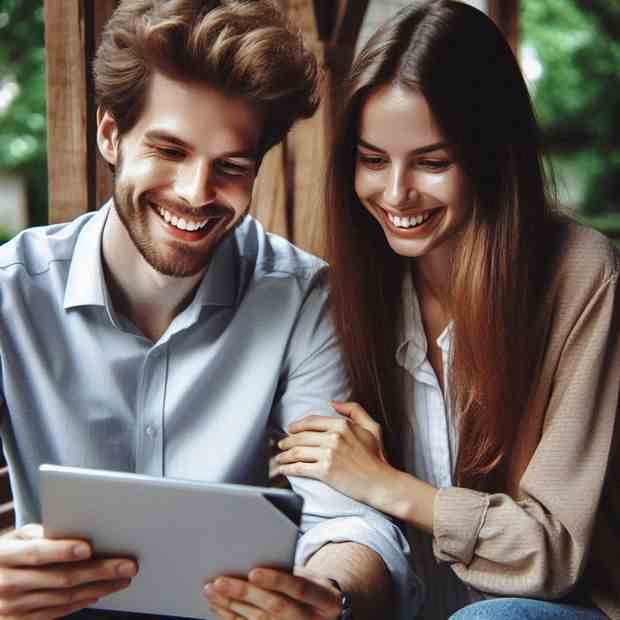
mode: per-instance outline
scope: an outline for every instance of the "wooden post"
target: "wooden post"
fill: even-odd
[[[47,92],[48,118],[49,218],[51,223],[68,221],[85,212],[97,208],[103,195],[109,191],[110,183],[109,173],[101,164],[97,164],[97,151],[95,141],[95,110],[91,66],[101,27],[116,6],[117,0],[45,0],[45,19],[48,84]]]
[[[495,21],[506,37],[515,55],[518,55],[519,39],[519,22],[520,0],[489,0],[488,9],[489,16]]]
[[[298,24],[308,45],[316,54],[324,74],[321,105],[313,118],[299,123],[293,130],[287,141],[293,166],[292,240],[300,247],[318,255],[323,255],[324,242],[322,235],[324,230],[322,206],[328,151],[334,116],[338,112],[341,85],[353,59],[355,46],[369,0],[287,0],[288,13]]]

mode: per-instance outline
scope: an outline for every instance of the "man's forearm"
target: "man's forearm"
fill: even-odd
[[[382,559],[375,551],[362,544],[348,542],[327,544],[311,557],[306,566],[323,577],[336,579],[341,588],[352,596],[354,620],[373,620],[379,617],[384,618],[391,618],[391,611],[396,605],[393,593],[392,580]]]

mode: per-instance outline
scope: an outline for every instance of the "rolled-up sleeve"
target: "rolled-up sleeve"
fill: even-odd
[[[583,305],[571,315],[571,329],[566,330],[546,406],[541,438],[519,483],[519,492],[516,498],[504,493],[486,494],[463,488],[447,488],[439,491],[434,504],[434,549],[437,559],[450,563],[455,573],[467,584],[491,594],[556,599],[563,597],[575,587],[586,569],[598,509],[605,483],[615,485],[606,475],[609,466],[618,413],[620,376],[620,346],[618,292],[618,273],[607,278],[593,293],[583,292]]]
[[[298,543],[296,562],[303,565],[322,547],[328,543],[353,542],[365,545],[376,552],[383,560],[391,576],[399,607],[390,617],[411,620],[421,603],[421,588],[409,565],[409,546],[399,528],[385,515],[336,491],[321,481],[306,478],[290,477],[291,487],[304,498],[303,533]],[[328,400],[346,400],[350,395],[350,387],[344,368],[327,304],[327,294],[319,277],[310,291],[301,310],[289,344],[282,377],[279,397],[272,413],[273,422],[284,433],[289,424],[310,414],[337,415],[329,405]]]

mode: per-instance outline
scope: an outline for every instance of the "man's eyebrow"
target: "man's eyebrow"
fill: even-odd
[[[423,146],[413,150],[411,154],[418,155],[424,154],[438,150],[444,149],[449,147],[449,144],[444,141]],[[367,142],[360,137],[358,140],[358,145],[371,150],[381,153],[385,153],[386,151],[372,144]]]
[[[152,130],[145,133],[145,139],[152,141],[161,141],[181,147],[187,150],[191,150],[192,146],[177,136],[166,131],[158,130]],[[253,161],[257,160],[258,157],[256,151],[230,151],[232,152],[223,153],[220,157],[231,158],[241,158]]]
[[[153,130],[145,133],[144,137],[148,140],[153,141],[160,141],[180,146],[184,148],[189,149],[190,145],[178,137],[172,134],[165,131],[157,130]]]

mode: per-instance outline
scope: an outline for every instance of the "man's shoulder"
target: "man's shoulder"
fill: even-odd
[[[6,275],[20,273],[33,277],[48,272],[52,264],[71,260],[77,239],[82,228],[94,214],[90,213],[79,217],[71,222],[30,228],[19,233],[12,239],[0,247],[0,274]]]
[[[241,262],[252,266],[255,278],[268,277],[289,277],[302,280],[313,280],[326,270],[327,264],[320,258],[308,252],[303,250],[284,238],[273,233],[266,232],[261,224],[255,219],[248,216],[236,232]]]

